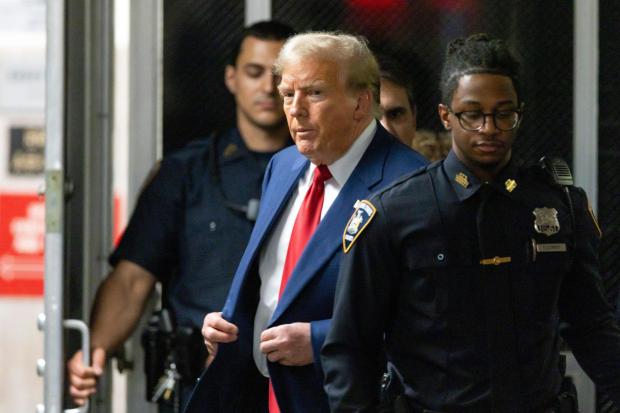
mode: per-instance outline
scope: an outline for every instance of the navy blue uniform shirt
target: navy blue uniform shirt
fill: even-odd
[[[552,403],[560,391],[563,372],[559,360],[560,332],[589,376],[618,403],[620,399],[620,333],[611,310],[602,293],[598,268],[599,232],[582,190],[569,186],[574,217],[563,189],[548,182],[540,168],[524,168],[512,160],[492,183],[481,183],[451,152],[446,159],[403,179],[371,198],[365,212],[345,232],[350,248],[342,262],[331,329],[322,351],[326,388],[332,412],[375,411],[378,402],[380,381],[387,359],[400,377],[410,408],[446,412],[539,411]],[[508,410],[492,408],[497,394],[490,389],[511,377],[515,379]]]
[[[216,157],[221,183],[216,183],[214,175],[209,169],[211,142],[211,138],[196,141],[164,158],[159,171],[141,194],[128,226],[118,247],[111,256],[109,262],[114,266],[121,260],[128,260],[139,265],[154,274],[164,284],[164,300],[173,313],[178,325],[201,327],[205,314],[221,310],[236,268],[248,241],[253,225],[244,215],[226,206],[226,202],[238,205],[246,205],[251,198],[259,199],[263,174],[271,154],[252,153],[248,151],[237,129],[232,129],[218,136]]]

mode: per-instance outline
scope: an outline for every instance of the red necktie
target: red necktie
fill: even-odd
[[[319,223],[324,199],[324,182],[332,177],[332,175],[326,165],[319,165],[314,172],[312,184],[306,194],[303,202],[296,218],[289,243],[283,271],[279,294],[281,296],[293,270],[305,247]],[[271,381],[269,381],[269,413],[280,413],[279,409]]]

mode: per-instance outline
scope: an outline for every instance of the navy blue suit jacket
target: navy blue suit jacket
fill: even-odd
[[[267,363],[281,412],[329,412],[329,407],[322,386],[323,375],[319,355],[331,321],[335,289],[342,252],[342,235],[347,222],[352,215],[355,202],[386,186],[400,176],[423,166],[426,162],[422,156],[399,142],[378,124],[375,136],[356,167],[308,243],[293,272],[279,301],[268,327],[297,322],[310,322],[314,357],[314,363],[306,366],[289,367],[276,363]],[[223,317],[239,327],[239,340],[230,344],[220,344],[216,358],[200,379],[187,406],[186,413],[260,411],[266,409],[266,387],[257,388],[247,376],[257,374],[252,352],[253,326],[259,291],[260,281],[257,270],[260,253],[296,188],[299,180],[309,166],[309,162],[294,146],[277,153],[268,166],[264,180],[260,211],[248,245],[238,267],[223,310]],[[251,397],[246,396],[248,392],[258,392],[265,397]],[[248,407],[248,400],[259,400],[252,406]]]

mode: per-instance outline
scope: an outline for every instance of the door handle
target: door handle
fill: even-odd
[[[90,340],[89,329],[87,325],[84,321],[75,319],[70,319],[66,320],[63,320],[63,327],[67,329],[71,329],[79,331],[81,336],[81,346],[83,362],[86,366],[90,365]],[[87,413],[89,408],[89,400],[87,399],[84,405],[76,408],[68,409],[64,409],[62,413]],[[37,363],[37,368],[39,375],[43,375],[45,367],[45,359],[39,359]],[[43,330],[45,325],[45,314],[41,313],[38,317],[38,326],[40,330]],[[45,413],[45,406],[39,403],[36,408],[36,413]]]

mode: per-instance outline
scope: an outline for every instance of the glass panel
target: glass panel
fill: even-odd
[[[34,368],[37,358],[43,357],[43,335],[34,327],[37,314],[43,311],[43,292],[45,216],[44,199],[38,195],[43,183],[45,133],[44,127],[46,8],[44,0],[0,0],[0,324],[5,331],[11,331],[0,342],[0,363],[8,374],[0,376],[0,411],[13,412],[34,411],[36,404],[43,401],[42,380],[36,376]],[[25,371],[30,374],[16,374]]]

